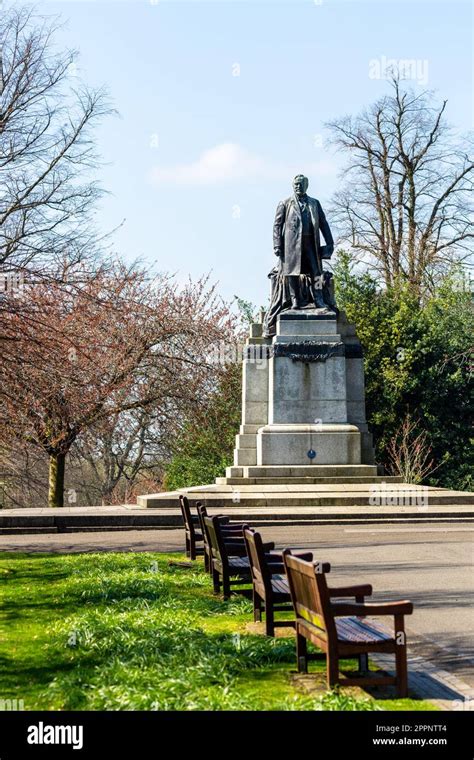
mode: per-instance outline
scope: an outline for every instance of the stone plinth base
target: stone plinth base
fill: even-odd
[[[279,465],[283,463],[290,465],[300,465],[315,464],[348,465],[361,463],[361,435],[359,430],[356,426],[347,424],[326,424],[316,425],[294,424],[270,424],[259,429],[257,435],[257,465]]]

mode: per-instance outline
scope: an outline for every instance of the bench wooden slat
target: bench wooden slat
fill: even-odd
[[[231,569],[250,569],[249,561],[247,557],[229,557],[228,563]]]
[[[347,618],[338,618],[336,621],[336,627],[338,640],[345,643],[352,642],[357,643],[389,641],[394,639],[393,632],[389,630],[386,626],[374,620],[370,621],[353,617]]]
[[[287,580],[283,577],[273,576],[271,581],[272,585],[272,589],[277,593],[287,595],[289,598],[289,589]]]

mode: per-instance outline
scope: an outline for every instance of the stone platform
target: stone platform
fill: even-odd
[[[292,512],[304,507],[309,518],[312,509],[331,508],[355,517],[359,513],[368,509],[373,517],[387,508],[393,518],[408,508],[411,515],[428,516],[434,508],[443,507],[443,515],[448,517],[450,513],[474,517],[474,493],[461,492],[392,482],[380,477],[367,483],[328,483],[295,483],[291,477],[281,484],[215,484],[182,489],[178,492],[169,492],[137,496],[138,505],[150,508],[176,508],[179,504],[179,493],[185,494],[193,501],[199,501],[207,506],[222,510],[230,510],[258,508],[271,514],[276,508],[283,509],[290,517]]]

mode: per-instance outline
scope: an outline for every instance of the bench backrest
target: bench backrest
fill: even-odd
[[[211,555],[211,545],[207,527],[205,523],[204,518],[208,517],[207,507],[199,503],[198,503],[197,507],[197,511],[204,543],[205,548]]]
[[[203,516],[203,523],[207,538],[212,559],[216,560],[224,565],[228,562],[227,553],[220,529],[219,520],[217,516],[212,517],[208,516]]]
[[[243,530],[243,534],[250,566],[253,585],[262,598],[271,592],[272,588],[271,581],[271,573],[265,560],[265,554],[261,535],[253,529],[248,526],[244,526]]]
[[[283,558],[293,605],[296,617],[303,619],[316,627],[319,633],[336,642],[337,638],[335,623],[331,611],[330,600],[325,573],[323,569],[327,571],[330,566],[325,563],[307,561],[292,555],[291,549],[284,549]]]
[[[207,509],[205,506],[199,503],[197,507],[197,511],[200,525],[203,535],[205,543],[208,543],[207,539],[207,535],[204,523],[204,517],[208,517]]]
[[[180,506],[186,532],[194,535],[194,528],[191,511],[188,498],[184,495],[180,495],[179,498]]]

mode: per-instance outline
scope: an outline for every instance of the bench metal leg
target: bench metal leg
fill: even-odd
[[[212,572],[213,588],[214,594],[219,594],[220,590],[220,583],[219,572],[212,567]]]
[[[395,615],[395,636],[396,644],[395,651],[397,688],[399,697],[404,698],[408,696],[408,682],[407,659],[407,654],[406,639],[404,625],[404,619],[403,615]]]
[[[337,654],[329,650],[327,653],[327,680],[328,688],[331,689],[338,684],[339,680],[339,663],[338,659]]]
[[[275,632],[274,619],[274,613],[273,608],[271,604],[266,603],[265,608],[265,628],[267,636],[274,636]]]
[[[368,656],[368,654],[364,653],[365,654],[360,654],[358,655],[359,665],[359,674],[362,675],[367,675],[369,671]]]
[[[223,592],[223,598],[224,600],[228,600],[230,598],[231,594],[230,581],[229,576],[225,575],[224,575],[222,580]]]
[[[298,672],[308,673],[307,656],[307,644],[306,640],[304,636],[297,632],[296,637],[296,646],[297,664]]]
[[[254,622],[261,622],[262,616],[262,602],[259,595],[254,590],[253,595],[254,617]]]

